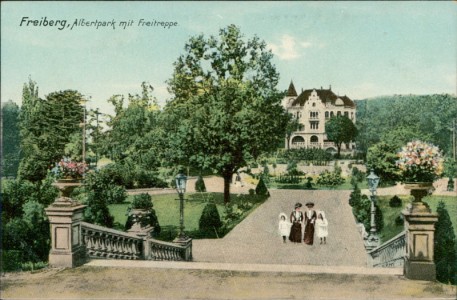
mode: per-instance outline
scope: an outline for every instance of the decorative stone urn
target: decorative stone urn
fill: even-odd
[[[59,179],[55,182],[52,184],[56,187],[57,187],[60,193],[59,196],[62,197],[69,198],[70,195],[75,188],[80,186],[82,185],[80,180],[72,178],[62,178],[64,179]]]
[[[411,190],[411,194],[414,198],[411,204],[402,213],[405,220],[406,242],[406,253],[404,270],[406,278],[417,280],[423,280],[434,281],[436,278],[436,271],[434,261],[434,238],[435,224],[438,219],[438,215],[431,212],[430,208],[426,203],[422,202],[422,198],[433,192],[433,182],[418,182],[416,183],[406,183],[405,188]]]
[[[431,211],[427,203],[422,202],[422,199],[426,196],[430,194],[434,191],[433,182],[415,182],[413,183],[405,183],[405,189],[409,189],[411,195],[414,198],[411,204],[410,209],[411,212],[426,213],[430,213]]]

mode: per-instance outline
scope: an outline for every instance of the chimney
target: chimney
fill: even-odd
[[[322,90],[322,84],[321,86],[321,92]]]
[[[331,85],[329,85],[329,89],[331,92]]]

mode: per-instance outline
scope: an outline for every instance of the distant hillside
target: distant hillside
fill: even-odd
[[[455,95],[443,94],[437,94],[433,95],[403,95],[383,96],[361,100],[355,100],[357,107],[357,128],[359,129],[358,144],[359,149],[365,152],[368,148],[382,140],[401,145],[413,139],[419,139],[430,142],[438,146],[446,153],[452,153],[452,133],[453,119],[457,124],[457,98]]]

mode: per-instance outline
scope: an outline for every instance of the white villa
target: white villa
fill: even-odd
[[[354,124],[356,121],[356,107],[354,102],[347,96],[338,96],[331,90],[331,86],[327,89],[314,89],[304,90],[298,95],[292,82],[291,82],[286,95],[282,102],[283,107],[299,121],[300,126],[299,130],[291,134],[288,141],[286,140],[286,148],[294,149],[299,148],[320,148],[329,151],[336,152],[337,148],[334,143],[328,140],[325,130],[325,122],[333,116],[343,115],[351,119]],[[342,145],[341,150],[345,152],[352,152],[355,148],[355,143],[352,142]]]

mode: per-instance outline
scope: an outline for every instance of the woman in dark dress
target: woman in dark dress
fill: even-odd
[[[303,221],[303,213],[301,210],[302,204],[300,203],[296,203],[295,206],[295,210],[291,213],[290,217],[290,221],[292,225],[290,233],[289,238],[290,241],[296,243],[301,243],[302,226],[301,224]]]
[[[307,211],[304,213],[305,217],[305,228],[304,239],[304,243],[308,245],[313,245],[314,235],[315,223],[317,216],[316,212],[313,208],[315,203],[309,202],[307,204],[306,202]]]

